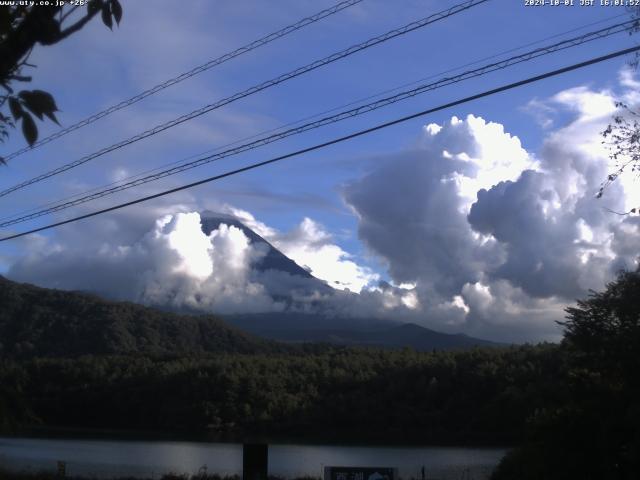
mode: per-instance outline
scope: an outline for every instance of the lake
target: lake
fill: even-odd
[[[12,438],[0,437],[0,466],[10,470],[47,470],[54,471],[58,460],[67,462],[67,474],[100,478],[122,476],[156,478],[165,473],[197,473],[201,467],[206,466],[208,472],[224,475],[241,474],[242,466],[242,444],[171,441],[137,441]],[[405,479],[420,477],[420,469],[424,465],[427,479],[455,480],[462,479],[485,480],[507,451],[502,448],[409,447],[348,446],[273,444],[269,446],[269,474],[288,478],[304,476],[322,477],[323,466],[369,466],[398,468],[398,475]]]

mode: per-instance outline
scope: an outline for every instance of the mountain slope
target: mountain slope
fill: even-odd
[[[0,276],[0,357],[58,356],[62,357],[89,354],[119,354],[174,355],[220,352],[245,353],[284,351],[292,348],[253,336],[293,343],[320,342],[348,346],[367,346],[387,348],[411,347],[421,351],[457,349],[495,345],[487,341],[465,336],[440,333],[416,325],[369,318],[343,318],[304,313],[268,313],[231,315],[225,318],[233,327],[213,315],[188,315],[154,309],[131,303],[108,301],[89,294],[48,289],[12,282]],[[314,277],[237,219],[228,215],[205,212],[201,215],[202,231],[208,235],[223,223],[241,229],[255,247],[262,249],[264,253],[253,267],[257,275],[269,276],[272,285],[267,285],[270,297],[289,305],[296,294],[320,292],[329,295],[335,291],[324,282]]]
[[[127,302],[111,302],[89,294],[46,289],[10,281],[0,275],[0,356],[18,357],[39,356],[76,356],[86,354],[134,354],[157,355],[191,354],[220,352],[237,353],[253,353],[274,351],[284,348],[271,342],[264,341],[228,325],[215,316],[191,316],[165,312]]]
[[[48,289],[10,281],[0,275],[0,357],[31,357],[35,356],[72,357],[89,354],[192,355],[211,353],[272,353],[288,351],[290,347],[269,340],[275,340],[294,343],[311,342],[329,343],[346,346],[365,346],[385,348],[411,347],[419,351],[465,349],[477,346],[496,346],[497,344],[468,336],[439,333],[413,324],[400,325],[376,320],[327,318],[315,315],[280,313],[230,316],[226,319],[232,326],[214,316],[191,316],[162,311],[126,302],[111,302],[89,294]]]
[[[236,218],[230,215],[206,211],[201,213],[201,219],[202,231],[207,235],[219,228],[220,224],[224,224],[238,228],[245,234],[252,244],[263,244],[266,248],[266,255],[254,266],[257,270],[262,271],[273,270],[285,272],[291,275],[298,276],[308,279],[316,279],[305,269],[301,267],[282,253],[262,237],[246,226]]]
[[[466,336],[441,333],[413,324],[402,324],[388,320],[327,317],[316,313],[294,313],[290,312],[284,313],[237,314],[225,316],[226,320],[244,330],[263,337],[288,342],[325,342],[343,345],[362,345],[389,348],[411,347],[422,351],[471,348],[475,346],[491,346],[496,344],[488,341]],[[292,288],[307,288],[309,294],[314,290],[330,296],[335,291],[324,282],[315,278],[306,270],[295,263],[267,241],[232,215],[206,211],[201,213],[202,231],[208,235],[222,224],[238,228],[244,233],[253,245],[263,249],[266,253],[254,266],[255,270],[261,273],[269,272],[304,280],[300,283],[292,282],[277,290],[267,284],[271,297],[291,305]]]

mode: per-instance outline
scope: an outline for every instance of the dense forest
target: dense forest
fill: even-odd
[[[525,441],[521,447],[512,451],[502,463],[494,476],[495,480],[516,479],[529,480],[538,479],[629,480],[640,479],[640,270],[633,272],[623,272],[601,293],[593,293],[590,297],[567,309],[567,318],[564,323],[564,337],[561,347],[565,360],[563,367],[565,383],[557,386],[566,392],[553,402],[541,404],[527,421]]]
[[[495,472],[495,479],[638,479],[640,452],[640,356],[640,273],[625,272],[602,293],[595,293],[567,311],[563,343],[423,353],[408,349],[392,351],[324,345],[279,346],[230,330],[228,345],[220,339],[215,348],[169,353],[161,349],[90,355],[4,355],[0,361],[0,423],[5,430],[32,426],[186,431],[239,440],[252,438],[303,437],[319,440],[397,443],[518,444]]]
[[[518,439],[528,413],[558,396],[558,364],[564,361],[558,347],[550,346],[424,354],[409,350],[399,351],[356,350],[337,347],[314,347],[321,350],[275,355],[226,354],[172,358],[151,358],[147,356],[86,356],[76,359],[33,359],[25,361],[4,361],[0,371],[0,384],[13,387],[10,396],[21,417],[37,419],[44,424],[99,428],[196,430],[239,435],[264,433],[360,440],[377,439],[387,442],[407,441],[472,443],[485,442],[511,442]]]

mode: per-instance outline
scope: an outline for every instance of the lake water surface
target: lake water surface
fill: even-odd
[[[56,470],[56,461],[66,461],[68,475],[79,475],[99,478],[125,476],[156,478],[165,473],[195,473],[205,465],[208,472],[224,475],[242,474],[242,444],[169,441],[122,441],[15,438],[0,437],[0,467],[11,470]],[[446,480],[471,479],[475,480],[486,479],[505,453],[505,449],[493,448],[335,446],[272,444],[269,448],[269,474],[289,478],[303,476],[322,477],[323,466],[362,466],[393,467],[398,469],[399,476],[405,479],[420,477],[420,469],[424,465],[427,478]]]

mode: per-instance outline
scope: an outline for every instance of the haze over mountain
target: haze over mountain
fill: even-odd
[[[179,213],[158,218],[152,228],[130,244],[104,244],[97,250],[63,250],[44,251],[24,260],[9,271],[10,278],[64,290],[89,292],[115,301],[128,301],[176,314],[221,315],[244,330],[269,338],[293,342],[328,342],[349,345],[370,345],[386,347],[412,346],[423,351],[438,348],[465,348],[472,345],[486,345],[486,341],[451,334],[459,333],[449,326],[446,334],[423,328],[431,319],[425,315],[421,319],[419,305],[411,288],[379,282],[356,293],[340,284],[333,287],[328,284],[336,267],[351,272],[352,283],[368,273],[359,270],[311,221],[303,222],[298,232],[280,234],[257,221],[245,212],[235,215],[232,208],[225,213],[201,212]],[[314,239],[300,251],[298,239],[301,234]],[[276,247],[275,243],[296,255],[298,264]],[[325,258],[334,262],[327,270],[317,259]],[[413,323],[413,333],[397,328],[406,323]],[[324,252],[321,256],[307,255],[309,248]],[[118,325],[132,335],[138,327]],[[308,268],[303,262],[306,257],[312,261],[314,268]],[[314,277],[316,270],[322,273],[323,279]]]
[[[384,348],[400,348],[409,347],[419,351],[462,349],[487,346],[498,346],[502,344],[468,336],[463,334],[450,334],[438,332],[412,323],[403,323],[374,319],[359,319],[329,318],[316,315],[283,313],[283,314],[227,315],[224,319],[241,329],[262,337],[287,342],[299,343],[306,342],[319,342],[350,346],[366,346]]]
[[[112,252],[102,249],[90,258],[71,252],[74,262],[85,260],[86,276],[61,275],[55,257],[40,259],[38,284],[72,291],[40,289],[2,279],[2,304],[8,305],[1,314],[0,330],[5,353],[55,355],[97,353],[164,353],[260,350],[264,345],[221,322],[220,315],[231,324],[254,335],[286,342],[316,342],[396,348],[410,346],[418,350],[464,348],[492,343],[467,336],[440,333],[409,322],[401,313],[409,309],[403,302],[403,290],[383,283],[378,289],[358,293],[334,288],[288,257],[255,230],[263,228],[255,221],[252,229],[235,214],[206,212],[170,215],[157,220],[155,228],[132,247],[119,247]]]
[[[485,345],[495,345],[495,343],[466,336],[440,333],[411,323],[404,324],[396,320],[375,318],[349,317],[299,312],[287,312],[228,315],[224,317],[231,323],[249,332],[272,339],[291,342],[325,342],[346,345],[364,345],[384,347],[412,347],[418,350],[461,348]],[[254,269],[263,273],[273,274],[284,273],[304,280],[301,285],[308,285],[305,290],[310,293],[315,290],[325,295],[346,295],[341,292],[337,292],[280,252],[280,251],[233,215],[205,211],[200,214],[202,230],[208,236],[213,231],[219,229],[222,224],[240,229],[250,241],[253,247],[267,252],[254,264]],[[284,301],[289,305],[293,303],[291,298],[286,295],[279,295],[277,300]]]
[[[4,306],[0,312],[0,356],[17,357],[49,356],[56,357],[73,357],[83,355],[171,355],[225,353],[274,353],[286,351],[286,346],[258,338],[212,315],[183,315],[125,302],[111,302],[90,294],[49,289],[13,282],[0,276],[0,304]],[[353,346],[357,345],[394,348],[409,346],[419,350],[462,348],[486,345],[491,343],[461,335],[448,335],[430,331],[416,325],[390,326],[384,323],[362,324],[348,323],[337,329],[340,319],[328,320],[322,317],[268,314],[230,317],[230,321],[240,327],[269,338],[291,342],[322,342]]]

